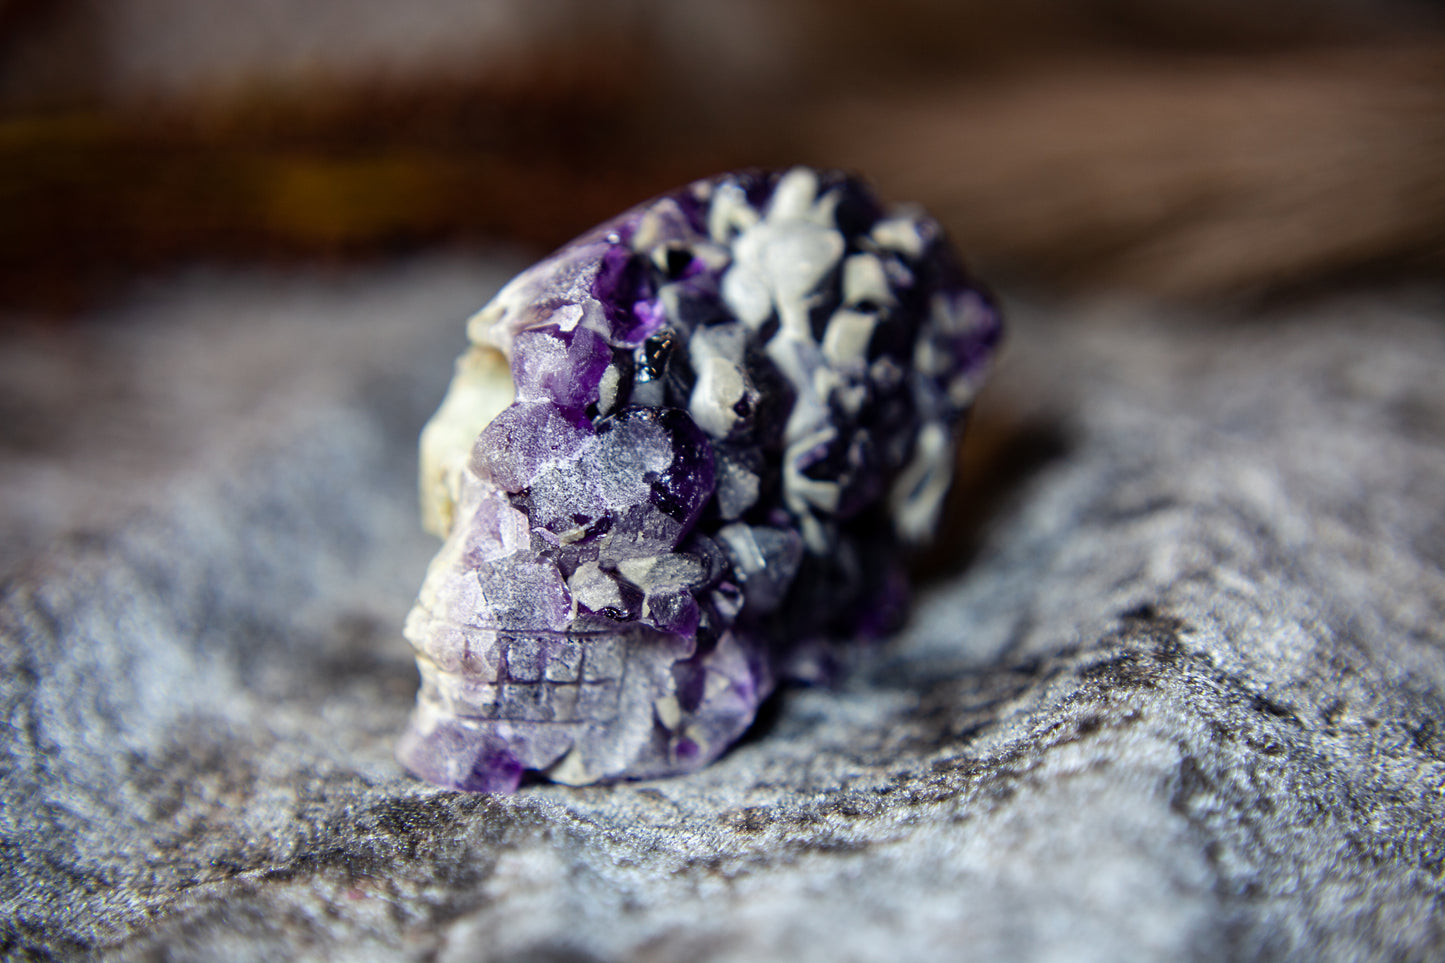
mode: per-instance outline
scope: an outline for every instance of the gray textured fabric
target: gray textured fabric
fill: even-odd
[[[962,487],[986,509],[981,527],[963,518],[906,631],[836,690],[790,690],[747,741],[697,776],[587,789],[535,785],[507,798],[449,794],[404,777],[389,756],[414,696],[415,672],[398,627],[433,545],[415,523],[413,434],[441,394],[465,315],[503,277],[489,264],[426,262],[363,279],[203,275],[150,292],[94,331],[97,358],[66,369],[79,385],[102,374],[120,402],[66,406],[67,391],[6,424],[0,485],[12,576],[0,607],[0,947],[21,958],[569,960],[1054,960],[1425,959],[1445,953],[1445,752],[1440,723],[1445,684],[1445,305],[1436,293],[1348,299],[1257,317],[1162,318],[1117,306],[1047,312],[1016,306],[1006,360],[978,412],[976,442],[995,483]],[[36,476],[89,479],[68,492],[89,531],[49,542],[72,525]]]

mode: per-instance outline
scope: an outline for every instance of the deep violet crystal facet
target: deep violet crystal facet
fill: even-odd
[[[890,630],[907,600],[900,550],[932,533],[951,474],[954,436],[988,369],[1002,329],[994,304],[964,271],[936,223],[914,208],[884,209],[862,183],[837,172],[796,169],[723,175],[654,199],[594,229],[518,276],[468,323],[469,341],[446,398],[421,436],[423,522],[444,541],[405,625],[423,680],[416,709],[398,748],[400,762],[426,780],[465,791],[510,792],[528,772],[570,784],[687,773],[715,758],[743,733],[780,677],[822,675],[850,642]]]

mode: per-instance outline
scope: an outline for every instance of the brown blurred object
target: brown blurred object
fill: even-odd
[[[1311,283],[1365,270],[1438,274],[1445,253],[1445,34],[1437,7],[1405,0],[1273,0],[1248,5],[1241,0],[1027,0],[1019,5],[871,0],[747,0],[726,6],[661,0],[425,1],[407,9],[375,0],[309,5],[299,0],[234,5],[216,0],[0,0],[0,303],[63,306],[88,298],[97,282],[191,258],[378,256],[421,244],[497,238],[546,248],[640,199],[694,177],[749,163],[844,165],[874,178],[887,198],[917,200],[939,214],[984,273],[1026,286],[1197,298]]]
[[[234,82],[237,66],[192,96],[145,77],[106,84],[107,63],[93,29],[105,7],[78,1],[51,6],[12,2],[0,48],[26,52],[17,62],[42,63],[46,58],[25,47],[25,28],[33,28],[43,53],[82,61],[94,54],[91,76],[78,67],[51,83],[48,67],[0,85],[11,104],[0,115],[0,302],[63,309],[80,305],[113,280],[180,260],[222,257],[281,259],[388,254],[427,243],[499,239],[539,247],[552,245],[646,196],[708,171],[707,164],[689,167],[685,151],[671,146],[638,157],[631,147],[650,136],[642,127],[652,70],[616,70],[617,63],[645,65],[639,32],[628,20],[601,25],[584,16],[570,30],[535,40],[480,63],[439,70],[326,72]]]
[[[67,306],[87,297],[94,283],[181,259],[223,256],[282,258],[388,253],[425,243],[496,238],[541,247],[553,246],[617,210],[706,171],[675,150],[632,164],[617,154],[613,135],[629,121],[612,106],[530,86],[516,91],[487,86],[387,92],[281,107],[253,103],[208,116],[200,123],[182,114],[136,120],[93,111],[0,123],[0,301]],[[575,116],[594,118],[596,125],[576,122]]]
[[[810,155],[868,171],[889,196],[918,198],[945,220],[961,245],[987,266],[1017,277],[1176,296],[1200,296],[1310,282],[1328,274],[1380,267],[1438,272],[1445,264],[1445,45],[1285,54],[1266,58],[1087,63],[920,94],[909,93],[831,106],[812,118],[799,139]]]

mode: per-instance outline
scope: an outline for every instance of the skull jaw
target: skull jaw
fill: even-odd
[[[413,774],[441,786],[469,792],[511,793],[530,772],[555,782],[576,785],[682,774],[696,770],[716,758],[750,726],[760,703],[774,687],[766,662],[746,638],[727,633],[706,653],[693,652],[691,639],[640,628],[605,641],[623,654],[617,678],[557,685],[543,680],[527,686],[473,679],[460,681],[474,692],[479,688],[501,690],[490,717],[461,711],[445,697],[443,687],[424,684],[409,725],[397,748],[397,760]],[[462,673],[444,673],[452,683]],[[592,638],[583,644],[604,644]]]

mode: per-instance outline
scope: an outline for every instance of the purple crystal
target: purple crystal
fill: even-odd
[[[423,435],[423,515],[444,541],[405,627],[423,676],[418,705],[397,756],[414,774],[454,789],[510,792],[527,771],[572,784],[687,772],[706,764],[741,735],[780,675],[827,676],[847,641],[889,631],[906,604],[900,547],[931,534],[950,477],[954,431],[978,390],[1000,338],[1000,317],[986,294],[966,275],[935,222],[914,210],[884,210],[863,185],[838,173],[797,168],[784,172],[745,172],[702,181],[637,207],[578,239],[516,278],[468,325],[471,342],[446,400]]]

